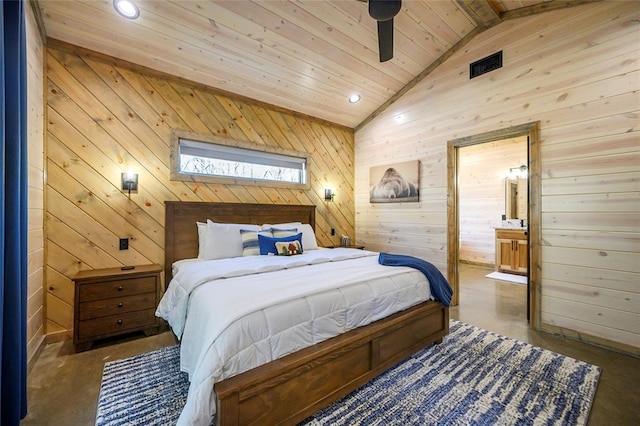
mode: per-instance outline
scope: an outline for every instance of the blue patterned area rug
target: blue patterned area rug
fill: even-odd
[[[185,405],[189,384],[188,375],[179,370],[179,347],[176,345],[105,364],[99,398],[96,419],[96,425],[175,425],[182,409]]]
[[[585,425],[601,372],[598,367],[452,320],[449,334],[441,344],[426,348],[305,421],[304,425],[500,425]],[[186,374],[179,372],[179,349],[175,346],[105,364],[95,425],[174,425],[185,402],[188,385]]]

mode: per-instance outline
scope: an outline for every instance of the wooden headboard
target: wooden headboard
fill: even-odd
[[[209,219],[214,222],[225,223],[257,224],[294,222],[309,223],[315,231],[315,206],[303,205],[280,205],[228,203],[191,202],[165,201],[165,288],[169,283],[172,277],[172,264],[178,260],[198,257],[198,236],[196,222],[205,222]]]

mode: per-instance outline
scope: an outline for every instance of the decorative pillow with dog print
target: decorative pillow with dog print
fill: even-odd
[[[293,255],[302,254],[302,247],[299,240],[296,240],[288,242],[276,242],[275,245],[277,255],[282,256],[289,256]]]
[[[275,246],[276,242],[287,242],[298,241],[300,245],[301,252],[303,248],[302,243],[302,233],[298,233],[298,234],[286,237],[279,238],[271,237],[264,236],[259,234],[258,237],[259,246],[261,255],[265,255],[272,254],[277,255],[278,253]]]

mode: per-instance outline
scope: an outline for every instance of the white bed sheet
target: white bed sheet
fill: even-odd
[[[215,383],[345,332],[385,317],[432,298],[428,282],[423,274],[413,268],[381,266],[377,261],[378,253],[349,249],[330,249],[307,252],[303,255],[286,258],[267,256],[253,256],[253,262],[239,259],[238,266],[230,266],[233,262],[210,261],[202,262],[184,262],[176,268],[180,290],[170,287],[178,284],[173,280],[158,311],[159,315],[171,322],[180,316],[167,314],[168,305],[181,306],[174,297],[190,289],[181,337],[181,369],[189,374],[190,386],[187,401],[179,420],[178,425],[209,425],[215,412],[216,402],[212,390]],[[189,276],[197,283],[189,283]],[[257,274],[251,271],[269,271]]]

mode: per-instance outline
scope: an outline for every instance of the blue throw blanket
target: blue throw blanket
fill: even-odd
[[[415,268],[424,274],[428,280],[430,284],[431,291],[435,298],[447,307],[450,305],[453,292],[447,280],[437,268],[432,264],[424,260],[412,256],[384,253],[379,253],[378,264],[390,266],[405,266]]]

